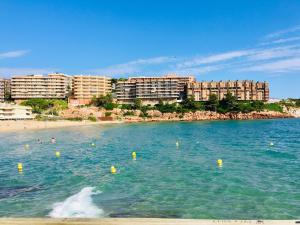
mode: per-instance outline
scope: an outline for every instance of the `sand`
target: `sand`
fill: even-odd
[[[40,218],[0,218],[0,225],[39,225],[37,224],[45,225],[64,225],[68,224],[73,225],[245,225],[250,224],[277,225],[281,225],[296,224],[296,221],[292,220],[207,220],[185,219],[165,219],[143,218],[114,218],[92,219],[62,219]]]
[[[17,131],[36,130],[41,129],[58,128],[76,126],[94,125],[107,124],[118,123],[122,123],[122,121],[100,121],[96,122],[86,121],[69,121],[65,120],[53,121],[44,121],[28,120],[24,120],[14,121],[9,120],[5,121],[0,121],[0,132],[10,132]]]

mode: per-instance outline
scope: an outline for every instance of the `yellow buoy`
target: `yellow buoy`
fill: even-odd
[[[114,174],[117,172],[116,168],[113,166],[111,166],[111,173]]]
[[[58,151],[56,151],[55,154],[56,157],[60,157],[60,152]]]
[[[22,172],[23,171],[23,167],[22,163],[18,163],[18,166],[17,167],[19,172]]]
[[[222,159],[218,159],[217,162],[218,166],[221,167],[222,167],[222,162],[223,164]]]
[[[25,147],[26,150],[29,149],[29,144],[26,144]]]
[[[179,147],[179,141],[176,141],[176,147]]]
[[[91,146],[94,147],[96,146],[95,143],[91,143]]]
[[[136,160],[136,152],[132,152],[132,156],[133,160]]]

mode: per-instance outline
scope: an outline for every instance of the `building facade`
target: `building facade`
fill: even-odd
[[[16,76],[12,77],[11,82],[11,98],[17,101],[22,101],[28,99],[36,98],[53,99],[63,99],[67,97],[68,92],[70,88],[70,77],[63,74],[56,73],[54,74],[48,74],[47,76],[41,75],[28,75]]]
[[[165,102],[175,102],[185,97],[185,91],[187,83],[195,81],[195,78],[191,76],[184,77],[180,77],[173,75],[168,75],[161,77],[131,77],[126,81],[119,81],[116,86],[116,96],[119,103],[130,104],[137,98],[142,100],[144,105],[150,104],[150,105],[158,103],[160,99]]]
[[[4,79],[1,79],[0,77],[0,102],[4,102],[5,94],[5,83]]]
[[[34,116],[32,115],[32,111],[31,107],[5,103],[1,103],[0,106],[0,120],[21,120],[30,119],[34,119]]]
[[[94,97],[98,97],[102,95],[107,95],[105,94],[111,93],[112,88],[111,83],[111,78],[110,78],[103,76],[80,75],[75,75],[73,78],[72,86],[73,92],[73,97],[69,99],[69,103],[72,105],[81,105],[88,104],[90,103],[92,98]]]
[[[4,96],[9,98],[10,95],[11,97],[11,79],[4,79]]]
[[[244,81],[222,81],[200,82],[189,82],[187,86],[187,96],[192,97],[197,101],[208,101],[211,94],[216,94],[219,100],[223,99],[229,91],[233,96],[236,96],[238,100],[254,100],[269,101],[269,82],[258,82],[246,80]]]

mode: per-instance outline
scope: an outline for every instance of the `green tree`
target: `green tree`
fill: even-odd
[[[235,96],[233,96],[229,91],[225,96],[219,103],[218,111],[222,113],[231,112],[238,112],[239,110],[237,99]]]
[[[68,108],[68,104],[67,101],[63,100],[53,99],[42,99],[38,98],[34,99],[30,99],[25,101],[20,104],[23,105],[32,107],[32,109],[33,113],[37,113],[40,114],[45,112],[50,114],[57,115],[58,115],[59,110],[60,111]]]
[[[211,111],[217,111],[217,108],[219,104],[218,98],[216,94],[212,94],[209,96],[209,100],[205,103],[205,109]]]
[[[251,101],[252,111],[258,111],[259,112],[264,110],[264,103],[261,101],[253,101],[252,103]]]
[[[142,105],[142,103],[141,99],[135,98],[134,100],[134,104],[133,105],[134,109],[141,109]]]
[[[95,106],[104,108],[108,110],[113,110],[111,109],[118,107],[116,106],[118,105],[113,103],[113,98],[111,94],[106,94],[108,95],[102,95],[97,98],[98,97],[93,97],[91,103],[92,105],[96,105]]]

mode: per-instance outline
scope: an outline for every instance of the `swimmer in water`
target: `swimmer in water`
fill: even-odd
[[[40,144],[42,144],[41,138],[40,140],[38,137],[37,142]]]
[[[54,144],[56,143],[56,140],[53,136],[51,139],[51,143]]]

